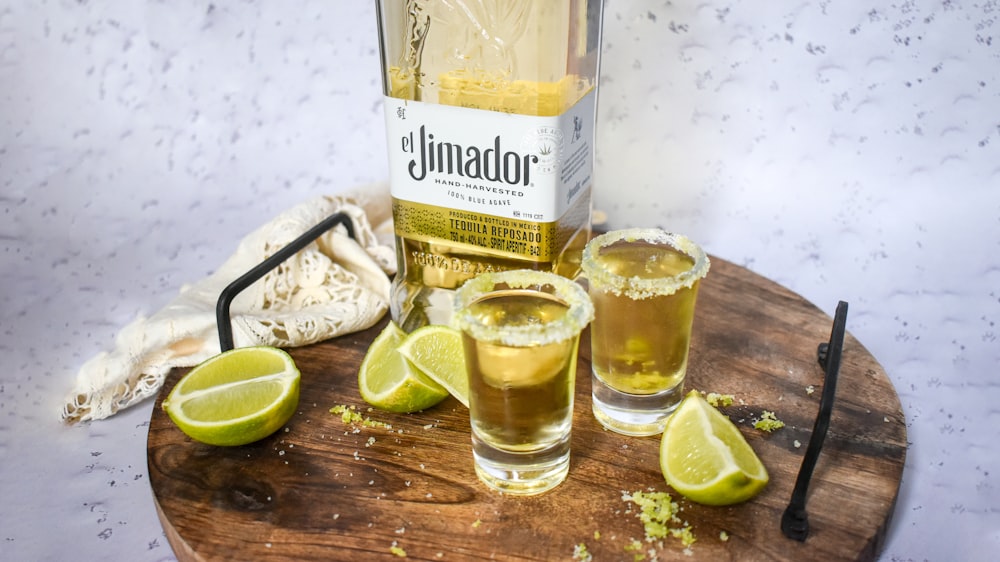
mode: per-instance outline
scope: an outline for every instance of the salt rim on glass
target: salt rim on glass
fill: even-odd
[[[594,307],[585,290],[578,284],[554,273],[523,269],[498,272],[489,272],[481,274],[463,284],[456,292],[452,327],[468,333],[477,340],[514,347],[524,347],[549,344],[566,340],[575,336],[594,319]],[[551,292],[545,291],[569,307],[564,317],[550,323],[500,327],[485,324],[468,310],[468,306],[486,294],[497,290],[498,286],[516,290],[539,290],[543,287],[551,287]]]

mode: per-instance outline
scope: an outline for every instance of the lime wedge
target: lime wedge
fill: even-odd
[[[448,391],[426,376],[411,364],[400,354],[399,349],[407,335],[395,323],[390,322],[375,339],[369,348],[360,366],[358,378],[360,394],[365,401],[376,408],[393,412],[411,412],[425,409],[435,405],[447,397]]]
[[[681,494],[694,502],[710,505],[728,505],[746,501],[758,494],[768,484],[769,476],[764,466],[738,428],[723,414],[711,405],[696,391],[691,391],[667,420],[661,442],[660,453],[661,470],[668,484]]]
[[[212,445],[229,446],[243,445],[259,440],[275,432],[289,420],[297,407],[299,398],[300,374],[291,357],[284,351],[271,347],[246,347],[225,352],[208,359],[192,369],[177,383],[161,405],[174,423],[190,438]]]
[[[465,406],[469,406],[469,383],[463,348],[461,333],[457,330],[443,325],[427,325],[412,332],[404,340],[398,351],[424,374],[445,389]]]

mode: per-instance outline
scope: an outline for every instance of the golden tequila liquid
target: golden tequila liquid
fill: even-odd
[[[578,273],[582,249],[589,238],[594,110],[602,3],[598,0],[379,0],[379,15],[395,236],[398,265],[390,306],[393,318],[406,332],[428,323],[448,323],[454,289],[479,273],[527,268],[573,277]]]
[[[585,292],[578,285],[554,274],[522,270],[478,277],[461,288],[455,321],[461,329],[470,385],[469,399],[473,454],[477,476],[488,485],[505,493],[526,495],[544,492],[560,483],[568,473],[579,333],[592,317],[592,308]]]
[[[595,316],[603,319],[592,327],[592,366],[597,376],[614,389],[632,394],[655,394],[682,384],[685,372],[698,284],[697,280],[691,286],[666,295],[654,294],[638,300],[626,292],[594,291],[591,295],[595,308]],[[597,259],[603,266],[617,275],[645,279],[672,277],[692,268],[695,260],[671,247],[637,242],[605,248]]]
[[[513,453],[530,453],[568,444],[567,437],[572,414],[577,340],[572,339],[541,345],[522,347],[479,341],[466,334],[464,338],[470,382],[470,413],[474,437],[490,447]],[[544,324],[558,320],[566,314],[568,306],[543,292],[510,290],[490,295],[470,306],[468,310],[485,324],[512,325]]]
[[[701,278],[707,273],[708,261],[702,250],[686,239],[653,230],[614,232],[597,238],[586,252],[584,267],[590,281],[590,295],[595,308],[595,319],[591,331],[594,412],[599,421],[610,429],[632,435],[654,434],[661,430],[666,417],[682,396],[689,351],[696,298]]]

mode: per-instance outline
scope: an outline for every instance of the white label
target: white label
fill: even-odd
[[[385,106],[392,197],[411,202],[539,222],[556,222],[592,182],[595,94],[593,89],[567,112],[555,117],[528,116],[398,99],[386,96]]]

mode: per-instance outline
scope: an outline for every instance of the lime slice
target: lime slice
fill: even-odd
[[[271,347],[247,347],[227,351],[206,360],[189,371],[175,386],[161,405],[174,423],[190,438],[212,445],[229,446],[243,445],[259,440],[275,432],[289,420],[297,408],[299,398],[300,374],[291,357],[284,351]]]
[[[399,353],[405,357],[424,374],[443,387],[467,408],[469,404],[469,383],[463,348],[461,332],[445,325],[427,325],[414,331],[407,336],[399,349]]]
[[[420,372],[400,354],[399,348],[407,334],[391,321],[375,339],[369,348],[360,366],[358,378],[360,394],[365,401],[376,408],[393,412],[411,412],[425,409],[435,405],[447,397],[448,391]]]
[[[691,391],[667,420],[661,442],[660,455],[661,470],[668,484],[689,500],[708,505],[729,505],[745,501],[755,496],[765,487],[769,479],[766,469],[737,427],[723,414],[711,405],[696,391]]]

